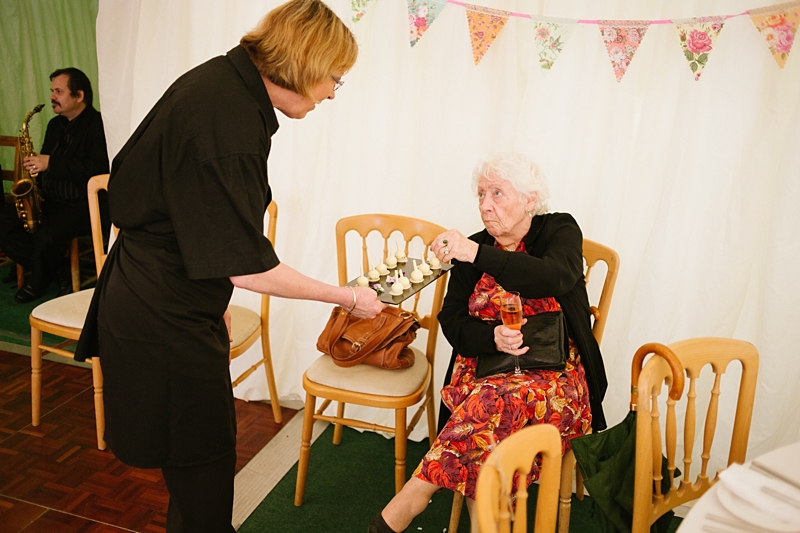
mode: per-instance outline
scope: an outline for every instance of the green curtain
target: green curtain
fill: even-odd
[[[45,103],[45,108],[31,119],[29,127],[34,147],[37,151],[41,146],[48,121],[55,116],[49,104],[50,81],[48,75],[58,68],[75,67],[85,72],[91,81],[94,92],[94,107],[99,109],[98,72],[96,49],[96,22],[99,0],[1,0],[0,5],[0,103],[0,135],[18,135],[23,118],[36,104]],[[13,151],[3,148],[0,152],[0,164],[5,168],[13,167]]]

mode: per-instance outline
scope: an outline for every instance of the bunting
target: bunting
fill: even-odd
[[[796,1],[748,11],[756,28],[765,39],[772,55],[782,70],[784,66],[792,47],[800,20],[800,1]]]
[[[695,81],[699,80],[717,38],[724,25],[724,17],[701,17],[673,21],[678,32],[681,47],[695,78]]]
[[[466,3],[460,0],[406,0],[408,9],[409,41],[412,47],[419,42],[446,5],[451,4],[465,8],[474,64],[479,64],[510,18],[530,19],[532,23],[534,49],[542,70],[551,70],[577,24],[598,26],[618,83],[622,80],[649,27],[653,25],[674,25],[678,35],[680,47],[697,82],[700,78],[719,35],[727,19],[748,15],[758,31],[764,38],[772,55],[781,69],[786,63],[800,24],[800,0],[796,0],[734,14],[670,20],[577,20],[535,16],[529,14],[505,11]],[[374,0],[351,0],[352,22],[358,22],[365,16],[366,7]]]
[[[551,69],[557,58],[575,27],[575,23],[558,23],[534,19],[534,25],[535,45],[541,68],[547,70]]]
[[[501,31],[509,17],[510,12],[487,8],[466,4],[466,11],[475,65],[478,65],[489,48]]]
[[[618,82],[620,82],[627,70],[633,57],[642,41],[650,23],[649,21],[618,21],[598,21],[598,25]]]
[[[410,39],[410,43],[412,47],[418,42],[436,18],[447,4],[446,0],[407,0],[408,4]]]
[[[352,17],[352,22],[358,22],[365,14],[365,7],[373,0],[351,0],[351,8],[353,12]]]

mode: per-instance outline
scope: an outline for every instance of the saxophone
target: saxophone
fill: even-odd
[[[19,138],[20,144],[20,159],[19,163],[22,170],[18,178],[14,182],[11,189],[11,193],[14,198],[17,214],[28,233],[34,234],[42,220],[42,199],[40,191],[35,179],[39,173],[31,173],[22,166],[22,160],[31,155],[35,155],[28,129],[28,123],[34,114],[42,110],[45,104],[39,104],[24,117]]]

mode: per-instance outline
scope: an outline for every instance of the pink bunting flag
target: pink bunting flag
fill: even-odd
[[[478,65],[493,42],[502,30],[511,13],[504,11],[466,4],[465,4],[472,48],[475,65]]]
[[[649,26],[650,21],[627,21],[623,20],[609,21],[598,20],[598,23],[605,46],[612,64],[617,81],[621,81]]]
[[[680,44],[684,54],[694,75],[696,81],[699,79],[718,36],[723,27],[725,18],[718,15],[718,17],[706,17],[678,20],[673,20],[675,27],[678,32]]]
[[[772,55],[781,69],[784,67],[793,44],[800,21],[800,0],[748,11],[756,28],[765,39]]]

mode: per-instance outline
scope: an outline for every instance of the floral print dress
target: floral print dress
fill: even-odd
[[[474,499],[479,470],[496,444],[528,424],[548,423],[558,427],[562,438],[562,454],[570,449],[570,438],[586,434],[591,426],[589,395],[584,370],[574,343],[570,340],[570,353],[565,370],[523,370],[523,374],[518,376],[511,372],[489,376],[479,379],[475,377],[476,359],[457,355],[450,383],[441,390],[442,401],[453,413],[414,473],[420,479]],[[490,275],[484,274],[476,285],[468,304],[470,315],[500,325],[499,296],[504,290]],[[552,297],[536,299],[523,299],[523,314],[528,317],[539,313],[561,310],[558,302]],[[528,478],[528,484],[539,478],[538,460]],[[524,245],[521,241],[516,251],[525,253]]]

